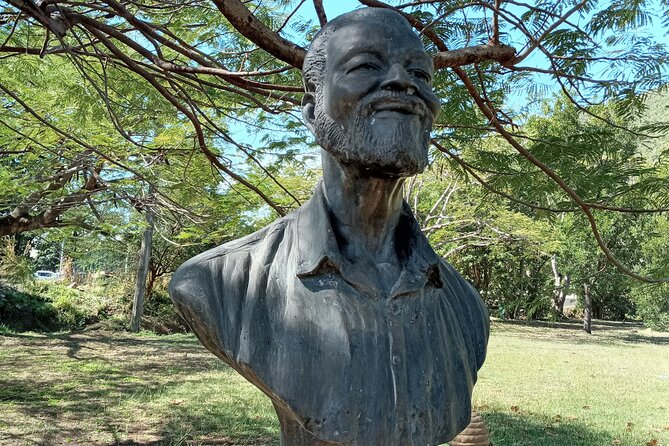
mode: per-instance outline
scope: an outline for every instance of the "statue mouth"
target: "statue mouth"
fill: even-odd
[[[375,108],[372,114],[373,115],[378,113],[387,111],[394,112],[407,115],[413,115],[417,114],[415,108],[411,107],[404,104],[392,104],[384,103]]]
[[[403,115],[413,115],[422,118],[426,117],[430,111],[422,100],[415,96],[407,94],[400,94],[392,92],[380,92],[381,94],[378,93],[371,97],[365,107],[366,115],[371,116],[384,112],[391,112]]]

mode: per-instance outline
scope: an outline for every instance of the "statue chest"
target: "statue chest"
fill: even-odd
[[[465,331],[459,322],[457,297],[449,295],[449,288],[423,287],[394,299],[373,298],[335,274],[322,274],[317,276],[287,282],[279,280],[268,282],[264,296],[247,300],[255,304],[244,310],[235,362],[253,370],[255,380],[261,380],[260,387],[299,424],[319,438],[338,444],[382,445],[439,444],[464,423],[470,411],[470,399],[477,368]]]

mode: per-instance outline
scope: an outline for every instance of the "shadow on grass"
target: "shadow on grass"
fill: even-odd
[[[280,442],[278,427],[278,421],[276,417],[258,416],[257,412],[242,404],[230,404],[221,406],[205,411],[199,411],[195,413],[187,408],[181,408],[172,411],[162,433],[162,437],[176,440],[183,439],[183,444],[208,446],[214,445],[278,446]]]
[[[93,440],[89,442],[81,439],[89,438],[90,428],[85,424],[93,420],[99,431],[103,424],[108,434],[114,438],[118,438],[119,422],[107,419],[103,409],[117,401],[138,394],[156,390],[160,387],[155,380],[144,380],[140,382],[125,382],[127,376],[123,370],[101,370],[87,372],[85,377],[77,376],[59,370],[58,375],[70,375],[66,378],[56,376],[48,378],[43,376],[18,379],[0,378],[0,404],[9,403],[11,408],[4,411],[0,416],[0,420],[16,430],[0,432],[0,444],[31,444],[48,446],[62,444],[99,444]],[[142,445],[153,444],[149,442],[141,442]]]
[[[619,343],[640,344],[669,345],[669,336],[657,334],[650,335],[640,332],[646,330],[645,326],[638,322],[622,322],[597,320],[593,322],[591,335],[586,334],[582,329],[582,322],[575,320],[553,322],[536,320],[529,321],[507,320],[495,320],[493,327],[501,333],[526,337],[549,340],[553,342],[560,342],[582,344],[598,344],[605,345]],[[535,330],[535,328],[543,328],[543,332]]]
[[[96,331],[55,334],[7,334],[0,336],[0,343],[4,352],[0,365],[0,445],[57,445],[61,444],[109,446],[114,445],[136,446],[219,445],[278,445],[278,423],[272,413],[258,411],[258,397],[243,392],[234,404],[213,405],[206,402],[206,392],[223,392],[211,384],[232,382],[233,371],[201,346],[193,336],[181,335],[162,337],[100,332]],[[237,394],[234,384],[228,384],[227,393]],[[173,398],[183,398],[183,401],[169,401]]]
[[[488,412],[483,411],[482,415],[490,431],[492,443],[496,446],[579,446],[610,445],[614,439],[610,434],[591,429],[576,420],[572,421],[558,421],[541,416],[528,414],[512,414],[494,411]]]
[[[21,418],[27,417],[51,424],[51,428],[19,433],[6,432],[0,435],[0,444],[7,445],[31,444],[43,446],[51,446],[63,444],[74,445],[161,446],[220,445],[279,446],[278,421],[269,417],[259,417],[255,408],[234,404],[222,405],[213,409],[205,404],[207,410],[192,410],[187,407],[174,406],[149,423],[138,420],[124,420],[103,413],[99,410],[116,399],[141,394],[141,400],[150,401],[155,395],[181,384],[175,382],[158,387],[147,381],[134,384],[116,384],[113,389],[88,390],[80,388],[69,390],[59,390],[57,385],[47,383],[37,386],[23,382],[0,379],[0,402],[17,403]],[[112,442],[90,439],[91,428],[81,425],[88,418],[99,418],[96,422],[98,433],[107,438],[113,438]],[[66,403],[54,405],[54,401],[61,401],[69,399]],[[132,427],[122,426],[129,421]],[[105,373],[104,380],[111,378]],[[100,379],[94,374],[91,379]],[[111,393],[116,395],[110,399]]]
[[[569,330],[574,330],[581,331],[583,325],[582,321],[574,319],[572,320],[559,320],[555,321],[541,320],[505,320],[507,319],[498,321],[504,324],[513,325],[519,325],[537,327],[542,327]],[[643,323],[637,322],[623,322],[613,321],[595,320],[593,323],[593,328],[596,328],[601,331],[620,330],[626,328],[632,328],[643,329],[644,327]]]
[[[36,348],[47,347],[52,347],[54,343],[59,343],[67,347],[67,356],[73,359],[83,359],[78,356],[81,350],[94,350],[86,344],[92,343],[119,346],[130,349],[125,353],[131,355],[145,355],[147,350],[161,351],[169,348],[174,352],[188,353],[196,349],[204,351],[204,348],[194,336],[190,335],[173,336],[157,338],[156,336],[142,337],[126,333],[112,333],[101,331],[83,330],[63,333],[5,333],[0,335],[6,338],[12,338]],[[89,355],[84,359],[92,359]]]

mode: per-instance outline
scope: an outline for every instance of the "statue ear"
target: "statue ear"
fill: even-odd
[[[315,135],[314,131],[315,111],[315,96],[313,92],[306,91],[304,95],[302,101],[302,114],[306,125],[309,130]]]

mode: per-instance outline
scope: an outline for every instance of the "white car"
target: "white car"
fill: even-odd
[[[60,274],[61,273],[44,270],[39,270],[34,273],[34,276],[39,280],[55,280],[60,278]]]

